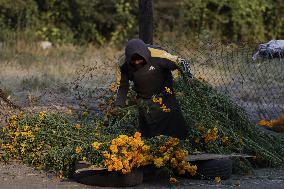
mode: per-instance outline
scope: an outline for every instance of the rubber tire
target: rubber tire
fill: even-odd
[[[143,179],[143,171],[139,169],[135,169],[130,173],[125,175],[121,173],[113,172],[108,172],[107,170],[97,171],[92,170],[80,172],[81,173],[76,173],[73,175],[73,179],[80,183],[88,185],[96,186],[109,187],[125,187],[136,186],[142,183]]]
[[[198,161],[193,163],[191,163],[197,165],[197,172],[196,176],[193,177],[199,179],[204,179],[208,180],[213,179],[216,177],[220,177],[223,180],[229,179],[231,177],[232,173],[232,167],[233,161],[230,159],[216,159],[212,160]]]

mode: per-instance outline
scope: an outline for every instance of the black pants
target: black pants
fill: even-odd
[[[181,111],[179,107],[177,107],[168,112],[164,112],[161,110],[156,110],[148,112],[144,109],[140,109],[139,112],[139,126],[143,137],[151,137],[155,136],[164,135],[175,137],[181,139],[186,139],[186,138],[188,134],[188,128],[185,121]]]

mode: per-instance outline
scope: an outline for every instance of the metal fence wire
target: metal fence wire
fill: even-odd
[[[271,59],[265,58],[259,58],[255,61],[252,60],[252,55],[257,45],[245,43],[235,45],[209,41],[210,42],[191,43],[187,42],[183,44],[173,42],[171,43],[160,42],[161,46],[173,53],[177,54],[182,57],[186,58],[190,61],[193,74],[196,78],[202,79],[224,94],[231,97],[234,101],[245,109],[250,117],[251,121],[255,123],[262,119],[275,119],[279,116],[284,105],[284,57],[280,57]],[[53,104],[57,101],[66,107],[66,99],[70,99],[63,96],[59,97],[53,94],[59,91],[55,88],[62,88],[62,85],[69,90],[68,95],[73,95],[75,100],[80,95],[81,99],[83,97],[86,105],[94,103],[94,100],[99,100],[99,95],[104,96],[104,91],[111,83],[109,73],[115,80],[115,66],[109,66],[102,68],[97,65],[89,68],[85,66],[82,72],[78,72],[76,77],[73,82],[55,85],[47,92],[43,92],[42,95],[49,94],[53,99],[49,101],[45,100],[44,103],[52,102]],[[0,100],[0,113],[2,121],[4,116],[8,114],[14,107],[1,97]],[[93,88],[90,90],[89,86],[94,86],[95,83],[97,89]],[[78,102],[71,99],[69,104]],[[106,69],[112,69],[105,74]],[[99,90],[101,91],[99,94],[94,92]]]
[[[269,120],[278,118],[284,105],[284,57],[268,58],[259,58],[253,62],[252,56],[257,46],[252,44],[244,43],[236,45],[232,44],[225,45],[218,42],[212,42],[202,43],[204,44],[188,44],[188,43],[181,48],[177,44],[173,50],[179,52],[180,55],[189,59],[191,63],[191,68],[194,76],[207,82],[220,92],[230,97],[238,104],[246,110],[252,122],[255,123],[262,119],[267,119]],[[173,46],[173,44],[169,44],[169,48]]]

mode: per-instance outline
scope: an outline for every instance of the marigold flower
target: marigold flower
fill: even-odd
[[[180,160],[184,159],[184,158],[187,154],[187,152],[183,150],[177,150],[175,153],[175,157]]]
[[[79,146],[78,148],[77,146],[75,150],[76,154],[80,154],[82,150],[82,147]]]
[[[110,89],[112,92],[116,92],[116,91],[118,87],[119,86],[115,83],[117,82],[112,82],[110,88]]]
[[[171,94],[172,94],[172,92],[170,88],[166,87],[165,88],[166,93]]]
[[[178,162],[176,158],[172,158],[170,162],[173,168],[176,168],[178,166]]]
[[[134,138],[139,139],[141,139],[141,133],[139,132],[135,132],[134,137]]]
[[[197,166],[195,165],[190,165],[190,163],[187,163],[186,167],[185,165],[185,170],[190,173],[191,176],[194,176],[196,174],[197,170]]]
[[[98,142],[93,142],[92,145],[93,148],[97,150],[99,150],[101,144]]]
[[[172,177],[169,179],[170,184],[176,184],[178,182],[176,178]]]
[[[45,119],[46,115],[46,113],[47,112],[43,111],[39,113],[39,119],[41,120]]]
[[[216,184],[220,184],[221,182],[221,178],[219,177],[215,177],[215,179],[214,179],[216,183]]]
[[[167,149],[166,146],[162,146],[159,148],[159,152],[162,153],[166,152]]]
[[[142,150],[145,151],[149,151],[150,150],[150,146],[146,145],[143,145]]]
[[[223,138],[222,136],[222,142],[224,145],[228,145],[229,141],[229,137],[228,136],[224,136]]]
[[[176,146],[179,142],[179,140],[180,139],[176,138],[171,137],[167,142],[166,145],[172,146]]]
[[[158,168],[162,167],[163,166],[164,166],[163,158],[155,158],[154,161],[154,165]]]
[[[272,125],[270,121],[264,120],[262,120],[258,122],[258,125],[266,127],[272,127]]]
[[[77,129],[80,129],[81,127],[81,125],[80,124],[76,124],[74,127]]]
[[[112,145],[111,144],[110,149],[112,153],[117,153],[118,151],[117,145]]]

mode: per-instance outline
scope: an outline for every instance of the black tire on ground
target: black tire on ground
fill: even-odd
[[[228,179],[231,177],[232,173],[232,160],[230,159],[216,159],[212,160],[198,161],[193,163],[191,163],[197,165],[197,173],[195,177],[193,178],[202,179],[214,179],[215,177],[219,177],[223,180]]]
[[[88,185],[98,186],[107,187],[126,187],[135,186],[141,184],[143,180],[143,171],[139,169],[135,169],[130,173],[125,175],[120,173],[114,172],[108,172],[107,170],[95,171],[93,170],[83,171],[79,173],[75,173],[73,176],[73,179],[80,183]]]

